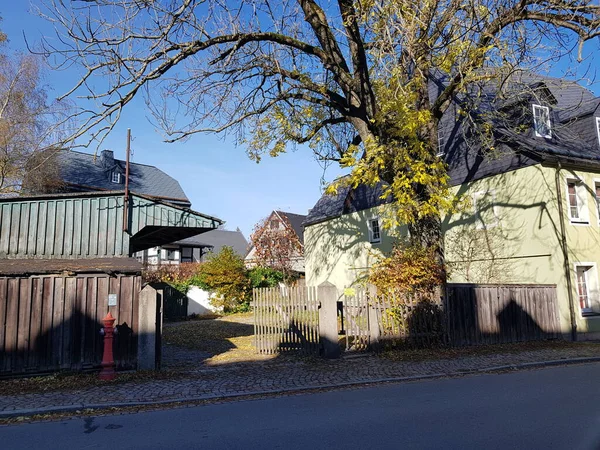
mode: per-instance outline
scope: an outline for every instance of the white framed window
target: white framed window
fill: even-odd
[[[179,258],[179,251],[174,249],[166,249],[166,259],[169,261],[177,261]]]
[[[114,183],[120,183],[121,179],[121,176],[119,172],[112,172],[111,177],[111,182]]]
[[[582,316],[600,315],[600,298],[598,286],[598,277],[595,263],[580,262],[575,264],[575,280],[578,302]]]
[[[567,179],[566,183],[567,185],[567,203],[569,218],[571,223],[588,224],[589,220],[587,208],[586,192],[586,188],[582,181],[578,179]]]
[[[156,256],[157,256],[159,251],[159,247],[148,248],[148,253],[147,253],[149,257]]]
[[[379,218],[374,216],[373,218],[369,218],[367,222],[368,226],[369,234],[369,243],[381,243],[381,232]]]
[[[538,137],[550,138],[552,137],[551,128],[550,111],[548,107],[535,104],[533,106],[533,114],[535,135]]]
[[[495,191],[481,191],[473,194],[472,197],[474,214],[476,221],[476,228],[481,230],[493,228],[499,225],[499,218],[498,207],[496,203],[496,198]]]
[[[600,146],[600,117],[596,117],[595,120],[597,122],[595,122],[598,139],[599,144]]]

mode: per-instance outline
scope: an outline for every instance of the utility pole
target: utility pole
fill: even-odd
[[[124,205],[123,222],[123,231],[128,232],[128,223],[129,201],[129,165],[130,153],[131,133],[131,129],[128,128],[127,131],[126,160],[125,177]]]

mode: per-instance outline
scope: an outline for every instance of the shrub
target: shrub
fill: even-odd
[[[268,267],[255,267],[248,272],[248,274],[252,288],[273,287],[277,286],[281,282],[283,282],[285,278],[285,274],[281,271],[276,270]]]
[[[400,292],[405,294],[430,293],[438,286],[444,282],[445,272],[443,265],[439,263],[433,249],[428,249],[418,245],[410,244],[397,244],[389,257],[382,257],[372,267],[369,276],[369,282],[375,285],[380,292]]]
[[[210,301],[214,306],[222,307],[225,312],[230,312],[244,310],[248,310],[251,293],[251,286],[245,266],[243,258],[236,254],[231,247],[223,247],[220,252],[211,256],[209,260],[202,265],[199,272],[192,281],[192,284],[202,287],[215,293],[217,296]]]
[[[143,272],[144,281],[149,282],[163,282],[169,284],[183,293],[187,293],[190,286],[194,284],[193,281],[198,275],[201,269],[203,263],[182,263],[175,265],[162,265],[155,268],[146,268]]]

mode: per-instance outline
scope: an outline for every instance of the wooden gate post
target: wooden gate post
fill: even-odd
[[[318,290],[317,297],[320,303],[319,316],[319,334],[323,357],[332,359],[340,357],[341,351],[338,340],[337,305],[337,288],[328,281],[318,286]]]
[[[150,285],[146,285],[142,290],[139,297],[139,320],[138,343],[138,364],[137,366],[139,370],[154,370],[156,367],[156,345],[157,333],[162,332],[157,327],[156,323],[157,301],[157,292],[155,288]]]

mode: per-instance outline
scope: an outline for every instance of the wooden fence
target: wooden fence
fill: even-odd
[[[378,345],[386,347],[394,346],[413,347],[431,347],[447,343],[446,335],[443,299],[437,294],[430,296],[421,295],[408,297],[397,294],[373,296],[369,306],[375,310],[376,323],[371,325],[378,327]]]
[[[262,288],[253,290],[253,305],[255,324],[255,345],[258,353],[267,354],[275,354],[280,352],[297,351],[307,354],[319,354],[319,306],[316,296],[317,288],[305,287],[286,287],[284,288]]]
[[[555,285],[494,285],[448,284],[445,302],[446,327],[449,342],[454,345],[493,344],[558,338],[562,336],[560,326],[556,289]]]
[[[33,374],[63,369],[78,370],[98,367],[101,361],[103,345],[100,333],[102,318],[110,311],[115,318],[118,331],[114,345],[115,360],[119,369],[135,368],[137,358],[138,299],[141,286],[141,277],[136,275],[125,275],[113,277],[104,274],[82,275],[73,276],[48,275],[24,277],[0,277],[0,375]],[[108,307],[108,293],[118,295],[118,306]]]
[[[352,295],[339,295],[337,329],[346,351],[363,351],[377,346],[430,347],[440,345],[458,346],[529,341],[562,338],[555,285],[493,285],[449,284],[444,298],[440,294],[410,298],[398,295],[378,295],[365,289],[355,289]],[[319,305],[318,288],[289,288],[286,292],[276,289],[254,289],[255,325],[256,347],[259,352],[270,354],[288,350],[303,350],[310,353],[319,352],[319,324]]]

